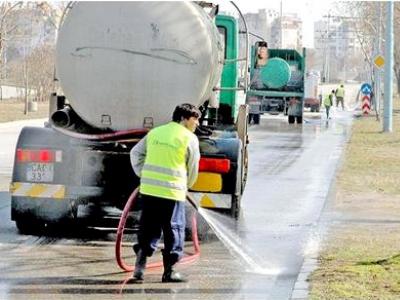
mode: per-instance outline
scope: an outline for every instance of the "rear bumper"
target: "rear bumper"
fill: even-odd
[[[71,187],[62,185],[50,184],[42,184],[22,182],[14,182],[10,185],[11,201],[11,216],[12,220],[23,218],[33,218],[44,221],[51,222],[57,222],[63,219],[70,219],[75,218],[78,205],[88,202],[87,199],[96,200],[104,194],[103,188],[97,187]]]
[[[211,193],[191,192],[190,193],[190,194],[195,201],[197,206],[200,207],[208,208],[227,209],[231,209],[232,205],[232,194]]]

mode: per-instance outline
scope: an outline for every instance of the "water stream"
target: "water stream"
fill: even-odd
[[[213,230],[216,235],[231,253],[233,255],[241,260],[246,266],[246,271],[252,273],[267,275],[277,275],[282,271],[270,265],[247,247],[244,242],[238,234],[231,219],[217,212],[200,207],[198,210],[199,213]]]

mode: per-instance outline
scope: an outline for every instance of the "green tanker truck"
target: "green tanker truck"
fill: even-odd
[[[260,120],[260,115],[264,113],[277,114],[283,113],[288,116],[288,123],[302,123],[303,119],[304,99],[304,87],[305,61],[306,53],[304,48],[302,55],[297,51],[292,49],[267,49],[267,42],[258,42],[251,48],[250,78],[251,76],[250,86],[246,98],[246,103],[250,106],[249,123],[259,124]]]

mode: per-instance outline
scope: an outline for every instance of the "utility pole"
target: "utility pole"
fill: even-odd
[[[375,77],[374,98],[374,103],[375,109],[377,116],[377,120],[379,121],[380,110],[381,92],[381,69],[376,67],[375,68]],[[381,39],[382,41],[381,34],[382,10],[381,3],[382,2],[376,2],[378,6],[378,22],[377,26],[378,32],[378,37],[375,44],[376,48],[375,55],[381,55]]]
[[[394,40],[393,31],[393,15],[394,5],[393,1],[389,1],[386,3],[387,9],[387,17],[385,47],[385,54],[386,60],[385,67],[384,90],[385,88],[384,103],[384,113],[383,132],[392,132],[392,125],[393,95],[393,51],[394,53],[393,44],[393,38]]]
[[[324,69],[323,75],[326,83],[329,82],[330,68],[329,67],[330,45],[331,38],[330,35],[330,17],[331,19],[330,11],[327,16],[325,16],[323,17],[327,17],[328,21],[327,20],[326,37],[324,51],[324,65],[323,69]]]

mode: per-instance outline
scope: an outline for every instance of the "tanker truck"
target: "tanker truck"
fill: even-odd
[[[238,58],[238,22],[234,17],[217,14],[217,6],[203,2],[76,2],[69,5],[59,29],[56,48],[56,77],[62,92],[52,94],[50,119],[43,128],[26,126],[21,132],[16,147],[11,186],[11,215],[20,233],[40,233],[45,226],[81,221],[85,224],[104,227],[114,219],[118,219],[128,197],[139,182],[131,167],[129,153],[132,148],[151,128],[169,122],[176,105],[187,102],[196,105],[202,113],[198,132],[201,156],[198,179],[190,192],[198,205],[226,213],[235,218],[239,216],[247,169],[247,127],[248,109],[244,102],[248,78],[238,78],[238,65],[241,60],[247,63],[248,57]],[[238,82],[244,82],[244,86],[238,86]]]
[[[246,102],[250,107],[250,116],[249,121],[253,121],[255,125],[260,123],[260,115],[264,113],[277,114],[283,113],[288,116],[288,123],[302,123],[303,119],[304,101],[304,88],[305,60],[306,52],[304,47],[302,56],[298,51],[291,49],[268,49],[268,61],[266,65],[261,67],[257,66],[258,52],[260,47],[266,45],[266,42],[256,42],[251,51],[250,75],[251,79],[250,87],[247,93]]]

